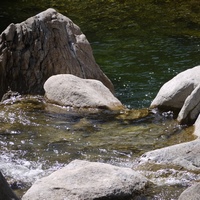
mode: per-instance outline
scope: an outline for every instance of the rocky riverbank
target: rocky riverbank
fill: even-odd
[[[1,75],[2,80],[1,97],[5,93],[8,87],[13,90],[22,94],[43,94],[45,89],[48,100],[63,106],[97,108],[114,110],[116,108],[125,112],[124,107],[112,94],[114,89],[112,83],[103,73],[95,62],[91,50],[91,48],[85,36],[73,22],[53,9],[49,9],[19,24],[11,24],[1,35]],[[53,192],[57,196],[53,198],[85,199],[92,199],[96,198],[103,199],[127,199],[142,194],[145,189],[151,181],[143,175],[136,171],[147,170],[153,170],[158,166],[162,169],[164,165],[176,169],[189,171],[198,174],[200,164],[199,153],[199,139],[196,140],[167,147],[148,152],[144,154],[138,159],[138,163],[134,165],[133,169],[129,169],[95,162],[81,161],[76,160],[72,162],[64,168],[36,182],[28,192],[24,195],[23,199],[51,198]],[[198,122],[199,106],[198,93],[199,93],[198,76],[199,67],[195,67],[176,76],[173,80],[163,86],[155,99],[152,103],[150,109],[158,108],[161,111],[173,111],[178,113],[178,120],[180,124],[193,124],[195,120],[195,135],[199,137]],[[66,82],[60,82],[61,78],[57,75],[57,79],[53,79],[52,75],[56,74],[71,73],[75,75],[80,75],[83,79],[72,76],[76,83],[73,86],[73,81],[68,91],[69,74]],[[92,87],[88,89],[91,93],[87,93],[84,88],[88,82]],[[52,99],[50,86],[56,84],[53,89],[54,96]],[[99,98],[93,98],[92,104],[89,100],[92,95]],[[128,123],[132,120],[129,117],[128,122],[124,119],[123,123]],[[41,183],[41,185],[36,189],[36,185]],[[86,181],[80,182],[84,177]],[[105,104],[105,99],[110,100]],[[98,82],[91,79],[98,79]],[[79,86],[75,85],[80,81]],[[46,84],[46,89],[42,86]],[[85,78],[91,78],[86,81]],[[71,176],[76,179],[70,179]],[[47,183],[46,188],[43,185]],[[64,36],[63,40],[60,36]],[[104,93],[99,89],[103,89]],[[72,174],[68,171],[72,170]],[[63,177],[62,181],[59,177]],[[67,183],[66,187],[63,186]]]

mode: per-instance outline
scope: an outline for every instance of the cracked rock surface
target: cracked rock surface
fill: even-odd
[[[95,61],[91,47],[87,39],[78,26],[65,16],[50,8],[45,11],[40,13],[37,15],[32,17],[21,23],[15,24],[10,24],[0,36],[0,79],[1,83],[0,92],[0,99],[9,87],[12,91],[16,91],[22,94],[44,94],[43,85],[46,80],[51,76],[57,74],[72,74],[79,77],[99,80],[113,92],[114,90],[112,83],[102,71]]]

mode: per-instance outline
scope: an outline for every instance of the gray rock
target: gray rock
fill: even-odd
[[[196,183],[198,184],[195,184],[188,188],[183,192],[181,194],[179,198],[177,199],[180,200],[200,200],[200,183]]]
[[[51,76],[57,74],[73,74],[82,78],[95,79],[99,80],[113,92],[114,90],[112,83],[101,70],[95,61],[91,47],[85,36],[81,31],[79,27],[68,18],[57,12],[53,9],[47,9],[46,11],[42,12],[35,16],[30,18],[23,22],[18,24],[10,24],[0,36],[0,100],[9,87],[12,91],[16,91],[22,94],[44,94],[43,86],[44,82]]]
[[[162,110],[171,110],[180,111],[186,99],[199,84],[200,82],[200,66],[195,66],[197,67],[192,68],[180,73],[173,78],[162,86],[154,100],[152,102],[150,106],[150,108],[154,108],[156,107]]]
[[[193,170],[195,171],[200,170],[200,140],[196,138],[196,140],[189,142],[178,144],[171,146],[151,151],[144,154],[140,157],[139,161],[140,165],[148,165],[149,163],[153,163],[165,165],[170,165],[182,167],[189,170]]]
[[[119,100],[113,96],[113,95],[100,81],[91,79],[83,79],[70,74],[58,74],[60,75],[55,75],[50,77],[44,84],[45,96],[46,97],[48,101],[64,106],[68,106],[76,108],[104,108],[114,110],[119,110],[123,108],[123,106]]]
[[[23,197],[22,200],[39,200],[43,199],[54,200],[64,200],[62,199],[71,200],[76,200],[109,199],[129,199],[135,192],[139,192],[145,187],[148,182],[146,178],[129,168],[125,168],[113,166],[109,164],[99,163],[77,160],[75,160],[68,165],[62,169],[55,172],[48,176],[36,181]]]
[[[200,137],[200,114],[194,124],[194,133],[193,134],[197,136],[199,139]]]
[[[181,107],[181,111],[179,112],[177,120],[182,124],[193,124],[197,118],[200,112],[200,84],[199,84],[186,99],[182,108]]]

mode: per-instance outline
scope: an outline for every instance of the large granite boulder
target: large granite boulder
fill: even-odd
[[[180,123],[183,124],[193,124],[198,116],[200,109],[200,100],[199,96],[200,86],[200,66],[196,66],[196,67],[186,70],[180,73],[173,78],[162,86],[154,100],[152,102],[150,106],[151,109],[156,108],[157,108],[162,111],[169,111],[169,110],[173,111],[177,114],[178,118],[177,118]]]
[[[200,200],[200,183],[197,183],[188,188],[184,191],[183,191],[178,199],[179,200]]]
[[[101,70],[95,61],[91,47],[85,36],[81,31],[79,27],[68,18],[57,12],[53,9],[47,9],[46,11],[42,12],[35,16],[30,18],[23,22],[18,24],[10,24],[0,36],[0,99],[9,88],[13,91],[19,92],[22,94],[44,94],[43,86],[44,82],[51,76],[57,74],[62,74],[66,73],[73,74],[82,78],[95,79],[99,80],[113,92],[114,90],[112,83]]]
[[[55,75],[50,77],[44,84],[45,96],[46,97],[48,101],[55,103],[62,106],[69,106],[75,108],[103,108],[113,110],[118,110],[123,109],[123,106],[119,100],[115,97],[113,95],[109,90],[108,88],[103,85],[100,81],[92,79],[83,79],[70,74],[58,74],[60,75]]]
[[[113,166],[109,164],[76,160],[73,161],[65,167],[55,172],[48,176],[36,181],[23,197],[22,200],[39,200],[43,199],[54,200],[61,200],[65,199],[70,200],[76,200],[109,199],[130,199],[134,193],[137,193],[143,190],[149,181],[146,178],[129,168],[125,168]]]

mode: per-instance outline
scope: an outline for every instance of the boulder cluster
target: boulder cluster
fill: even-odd
[[[4,100],[10,97],[20,94],[44,94],[47,101],[62,106],[67,106],[75,108],[93,108],[98,109],[121,110],[125,108],[120,101],[113,95],[114,91],[113,85],[106,75],[102,71],[95,61],[90,44],[78,26],[69,19],[53,9],[47,9],[47,10],[18,24],[10,24],[7,28],[0,36],[0,98]],[[108,164],[74,160],[65,167],[37,181],[33,185],[22,198],[23,200],[56,199],[78,200],[95,199],[131,199],[141,193],[150,181],[145,177],[135,170],[128,168],[118,167]],[[180,73],[162,87],[151,104],[150,109],[157,109],[162,112],[169,111],[173,111],[177,119],[180,124],[195,125],[194,135],[198,138],[193,141],[175,145],[145,153],[139,159],[138,169],[142,169],[148,168],[152,164],[167,164],[186,169],[195,172],[199,172],[200,168],[200,144],[199,140],[200,134],[200,66],[198,66]],[[196,184],[181,194],[179,200],[190,199],[200,199],[199,184]],[[10,189],[2,174],[0,174],[1,185],[6,186],[1,188],[4,199],[18,199]]]

